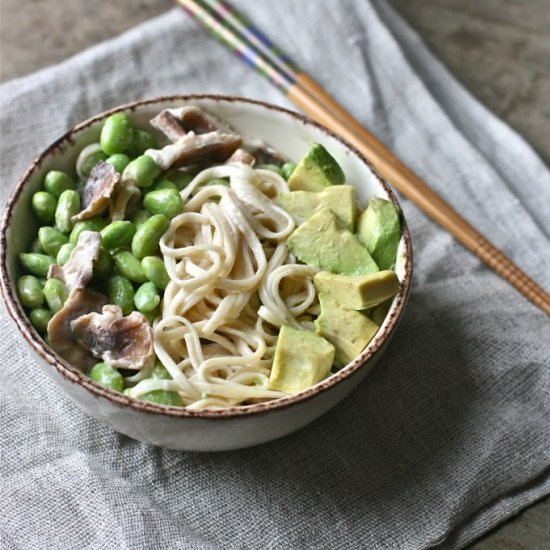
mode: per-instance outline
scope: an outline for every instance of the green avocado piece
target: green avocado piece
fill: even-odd
[[[374,322],[361,312],[352,309],[333,298],[330,294],[320,292],[319,297],[321,313],[315,322],[317,334],[327,339],[336,348],[335,359],[338,364],[344,365],[352,361],[360,354],[376,333],[379,327]]]
[[[279,205],[289,213],[300,223],[301,223],[315,213],[325,208],[330,208],[342,226],[353,233],[356,214],[356,206],[355,187],[348,185],[329,186],[320,192],[300,191],[293,191],[286,193],[280,193],[277,199]]]
[[[326,208],[313,215],[290,235],[287,241],[288,248],[300,261],[323,270],[350,275],[362,275],[378,271],[378,267],[366,249],[351,232],[339,225],[337,219],[330,209]]]
[[[318,293],[327,293],[343,304],[355,310],[360,310],[371,308],[395,295],[400,290],[400,282],[394,271],[386,270],[365,275],[355,276],[339,275],[325,271],[317,273],[314,278],[314,284]]]
[[[310,331],[296,329],[288,325],[282,325],[277,343],[268,385],[269,389],[281,391],[290,394],[294,394],[310,387],[325,378],[329,373],[334,359],[335,351],[334,346],[322,337]]]
[[[386,317],[390,307],[392,303],[392,299],[391,298],[377,305],[368,311],[367,316],[379,326],[381,326]]]
[[[339,185],[345,183],[345,176],[342,170],[336,161],[322,145],[315,143],[306,155],[300,162],[293,172],[288,181],[289,189],[293,191],[301,190],[314,192],[321,191],[328,186],[333,185]]]
[[[360,241],[368,250],[381,270],[394,269],[396,260],[398,246],[401,236],[401,228],[400,215],[398,207],[389,201],[377,197],[370,199],[367,209],[363,212],[359,218],[357,226],[357,236]]]

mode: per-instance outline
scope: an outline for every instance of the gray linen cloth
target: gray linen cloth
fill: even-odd
[[[363,384],[345,401],[310,426],[284,439],[256,448],[220,454],[198,454],[165,450],[133,441],[88,418],[43,375],[4,313],[1,342],[1,547],[6,548],[224,548],[460,548],[550,491],[550,324],[547,318],[406,200],[401,201],[413,235],[416,269],[412,294],[405,317],[389,349]],[[384,2],[363,0],[258,0],[252,3],[239,0],[235,4],[444,197],[541,284],[550,288],[550,174],[529,146],[462,89],[396,14]],[[138,98],[186,92],[212,92],[244,95],[290,106],[275,89],[225,51],[176,8],[166,14],[57,66],[2,85],[2,192],[4,200],[26,165],[57,136],[79,121],[102,110]]]

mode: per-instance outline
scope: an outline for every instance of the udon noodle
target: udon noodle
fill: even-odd
[[[268,389],[268,379],[278,331],[282,323],[313,330],[312,315],[318,308],[312,279],[317,269],[297,263],[284,242],[296,226],[293,218],[273,201],[278,194],[289,189],[286,182],[279,174],[238,163],[208,168],[199,173],[182,193],[185,203],[184,212],[173,219],[168,230],[161,239],[160,248],[170,279],[164,295],[161,319],[154,326],[155,353],[174,380],[149,379],[140,381],[129,393],[135,397],[153,390],[176,390],[180,393],[184,405],[193,409],[220,408],[282,397],[283,393]],[[212,179],[228,178],[229,184],[204,185]]]

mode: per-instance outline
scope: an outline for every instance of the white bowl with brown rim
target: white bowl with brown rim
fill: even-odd
[[[191,104],[197,105],[225,120],[240,133],[262,139],[292,160],[301,159],[314,142],[323,144],[339,162],[349,184],[356,186],[358,202],[364,207],[370,197],[378,196],[398,204],[394,193],[369,164],[355,149],[327,130],[303,116],[267,103],[234,97],[205,95],[186,95],[142,100],[107,111],[82,122],[53,143],[31,164],[15,187],[3,214],[0,237],[0,267],[1,287],[7,309],[44,372],[50,376],[62,391],[88,414],[119,432],[144,442],[169,448],[199,451],[223,451],[257,445],[283,436],[303,427],[327,411],[351,392],[365,377],[381,356],[396,329],[404,310],[411,285],[412,271],[412,250],[410,237],[405,220],[395,270],[402,285],[380,329],[362,353],[352,362],[313,387],[294,395],[263,403],[220,410],[190,410],[141,401],[108,389],[93,381],[50,349],[30,323],[17,295],[15,282],[21,273],[17,255],[28,249],[38,229],[31,211],[31,196],[41,188],[44,176],[49,170],[58,169],[73,173],[78,152],[86,145],[97,142],[103,120],[114,112],[125,112],[131,117],[135,126],[150,129],[146,123],[161,110]]]

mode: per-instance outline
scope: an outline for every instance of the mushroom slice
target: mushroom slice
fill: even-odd
[[[245,149],[239,148],[229,157],[225,163],[226,164],[238,162],[246,164],[252,167],[255,163],[255,157],[249,152]]]
[[[153,333],[152,328],[145,317],[140,313],[135,311],[124,317],[120,308],[114,305],[105,305],[101,314],[93,312],[82,316],[72,322],[73,336],[77,342],[94,356],[102,359],[113,367],[134,370],[151,367],[154,362]]]
[[[51,266],[48,275],[49,278],[55,278],[60,280],[71,290],[74,288],[85,288],[88,283],[92,278],[93,274],[93,263],[98,259],[100,247],[101,237],[100,233],[91,231],[83,231],[79,236],[76,246],[72,251],[68,260],[63,267],[56,264]]]
[[[244,148],[255,157],[258,164],[272,164],[281,165],[285,163],[288,159],[276,150],[266,144],[263,140],[254,138],[255,139],[244,139]]]
[[[50,347],[68,362],[74,366],[86,370],[97,362],[92,355],[75,341],[72,326],[74,320],[95,311],[99,311],[107,302],[106,297],[99,293],[85,289],[74,288],[71,292],[62,309],[55,314],[49,322],[47,328]]]
[[[113,166],[107,162],[99,161],[92,170],[90,175],[86,182],[80,191],[81,205],[83,210],[71,218],[72,223],[99,215],[109,206],[109,200],[114,191],[119,180],[120,176]]]
[[[193,132],[189,132],[174,143],[166,146],[159,150],[148,149],[145,153],[152,158],[160,169],[165,170],[171,168],[176,168],[205,158],[216,161],[224,161],[240,146],[242,141],[240,137],[234,134],[212,132],[198,135]]]
[[[172,142],[176,141],[188,132],[193,132],[196,134],[202,134],[217,131],[225,133],[233,133],[229,127],[216,117],[196,106],[190,105],[179,108],[164,110],[150,121],[151,125],[165,134]]]

